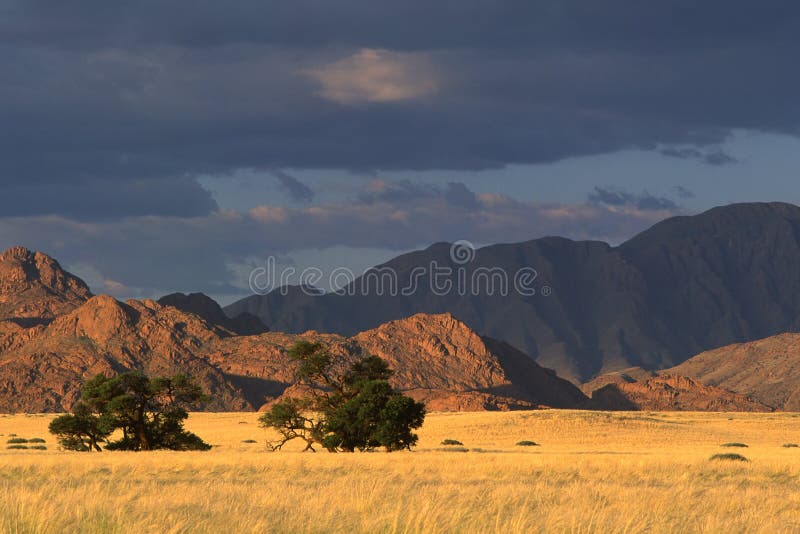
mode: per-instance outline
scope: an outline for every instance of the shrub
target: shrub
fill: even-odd
[[[720,446],[723,447],[728,447],[743,448],[747,448],[748,446],[747,444],[736,442],[732,442],[728,443],[725,443]]]
[[[29,449],[38,450],[47,450],[47,447],[43,445],[35,445],[30,447],[29,448]]]
[[[457,440],[453,439],[444,439],[441,443],[441,445],[450,446],[459,446],[463,445],[463,443]]]
[[[439,449],[437,450],[444,452],[456,452],[465,453],[469,451],[469,449],[465,447],[457,446],[450,446],[445,448]]]
[[[516,443],[517,446],[539,446],[539,444],[533,441],[527,440],[523,440]]]
[[[32,438],[28,440],[28,443],[46,443],[46,440],[45,440],[41,438]]]
[[[28,449],[27,445],[15,444],[11,444],[13,445],[9,445],[5,448],[10,449]]]
[[[733,453],[726,453],[724,454],[715,454],[711,456],[710,460],[726,460],[733,461],[748,462],[749,460],[745,457],[739,454]]]
[[[784,448],[796,448],[800,447],[798,444],[792,443],[782,444],[783,449]]]
[[[12,444],[21,444],[28,443],[28,440],[24,438],[20,438],[16,437],[17,438],[12,438],[8,440],[7,439],[7,443]]]
[[[257,443],[257,441],[253,439],[246,439],[241,441],[243,442],[241,443]]]

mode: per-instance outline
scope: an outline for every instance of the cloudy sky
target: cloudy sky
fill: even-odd
[[[518,241],[554,234],[619,242],[663,218],[732,202],[770,200],[800,202],[797,172],[800,167],[800,3],[788,0],[518,0],[423,1],[275,0],[76,1],[0,0],[0,247],[18,244],[50,253],[89,282],[95,292],[109,292],[119,297],[154,296],[175,290],[208,292],[226,302],[247,293],[247,273],[272,255],[285,265],[363,268],[436,241],[466,239],[478,244]]]

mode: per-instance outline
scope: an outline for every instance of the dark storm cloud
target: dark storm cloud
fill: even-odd
[[[0,134],[0,181],[51,182],[88,178],[114,180],[229,173],[237,169],[324,168],[367,170],[485,169],[635,148],[694,147],[708,164],[723,164],[729,159],[715,148],[735,128],[797,134],[800,123],[798,56],[800,52],[800,5],[795,2],[693,1],[585,1],[371,2],[308,0],[287,3],[244,1],[228,4],[208,0],[119,2],[18,0],[6,4],[0,16],[0,58],[4,67],[0,90],[0,119],[6,127]]]
[[[662,211],[666,210],[673,211],[678,209],[677,204],[671,199],[664,197],[659,197],[652,195],[646,191],[640,194],[633,194],[625,191],[609,188],[595,187],[594,191],[587,196],[590,203],[598,205],[604,205],[616,207],[625,206],[634,207],[643,211]]]
[[[193,217],[207,215],[219,208],[210,193],[191,178],[163,178],[165,179],[133,180],[114,182],[95,179],[74,182],[14,184],[4,186],[0,198],[0,212],[5,217],[16,217],[46,215],[59,215],[80,221],[111,219],[140,216],[166,216]]]
[[[661,154],[669,157],[673,157],[683,159],[694,159],[702,161],[710,165],[725,165],[735,163],[738,161],[729,155],[719,150],[704,151],[696,148],[678,147],[668,147],[660,150]]]
[[[741,0],[680,0],[641,2],[634,0],[479,0],[460,2],[410,0],[403,2],[348,0],[296,0],[290,3],[243,0],[231,4],[208,0],[113,2],[86,0],[66,3],[54,0],[11,0],[5,9],[0,34],[5,42],[58,46],[89,47],[165,43],[193,47],[203,47],[245,42],[313,47],[330,45],[373,46],[401,49],[460,47],[516,48],[522,46],[563,46],[565,39],[576,48],[591,47],[625,48],[632,44],[655,49],[697,46],[773,36],[790,38],[796,26],[796,3],[786,0],[760,2],[757,10],[752,3]]]
[[[405,179],[392,181],[380,180],[372,180],[356,196],[356,202],[363,204],[387,203],[400,206],[410,203],[417,203],[427,201],[441,201],[455,208],[463,208],[472,209],[480,207],[480,202],[476,194],[461,182],[449,182],[443,187],[436,184],[422,183]]]
[[[693,191],[685,187],[681,186],[674,186],[672,189],[673,193],[678,197],[682,199],[688,199],[695,198],[695,195]]]
[[[529,229],[566,236],[618,239],[678,210],[672,199],[598,188],[582,205],[541,205],[470,191],[463,183],[371,182],[348,203],[260,207],[246,213],[226,212],[194,180],[200,176],[229,176],[242,169],[268,176],[273,169],[339,169],[360,171],[489,169],[630,149],[660,150],[718,165],[730,162],[718,147],[735,129],[800,134],[800,69],[800,4],[794,1],[694,0],[479,0],[470,2],[313,0],[287,2],[187,0],[94,1],[7,0],[0,5],[0,214],[0,246],[22,243],[95,268],[111,286],[180,290],[229,287],[230,265],[252,255],[340,245],[402,250],[440,240],[507,241],[534,238]],[[278,178],[296,200],[311,198],[301,182]]]
[[[315,196],[314,191],[307,185],[302,182],[298,179],[280,170],[273,170],[272,173],[283,190],[296,202],[309,202],[313,200]]]

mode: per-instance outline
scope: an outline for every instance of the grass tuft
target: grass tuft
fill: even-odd
[[[21,444],[28,443],[28,440],[24,438],[15,437],[10,439],[9,440],[8,438],[7,443],[12,444]]]
[[[783,448],[796,448],[800,447],[800,445],[793,443],[787,443],[782,445]]]
[[[455,446],[449,446],[444,448],[438,449],[436,450],[443,452],[457,452],[464,453],[469,452],[469,449],[465,447]]]
[[[462,442],[454,439],[451,439],[447,438],[449,439],[444,439],[441,443],[441,445],[450,446],[462,446],[463,444]]]
[[[748,446],[747,444],[738,442],[728,442],[730,443],[725,443],[720,446],[722,447],[743,448],[747,448]]]
[[[720,454],[715,454],[711,456],[710,460],[718,460],[733,461],[748,462],[749,460],[745,457],[739,454],[733,453],[722,453]]]
[[[517,446],[539,446],[539,444],[533,441],[527,440],[523,440],[516,443]]]

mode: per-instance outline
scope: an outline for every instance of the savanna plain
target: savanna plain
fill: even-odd
[[[18,533],[83,532],[388,532],[725,532],[800,532],[800,446],[800,414],[597,412],[544,410],[523,412],[431,413],[419,432],[420,442],[413,452],[333,454],[325,452],[302,453],[288,446],[281,452],[269,452],[264,443],[272,436],[258,425],[256,413],[193,413],[185,426],[215,446],[210,452],[61,452],[46,428],[53,415],[0,415],[0,531]],[[8,439],[45,438],[47,450],[6,449]],[[739,454],[749,461],[711,460],[714,454]],[[441,445],[446,440],[460,441],[463,445]],[[528,440],[538,445],[517,445]]]

